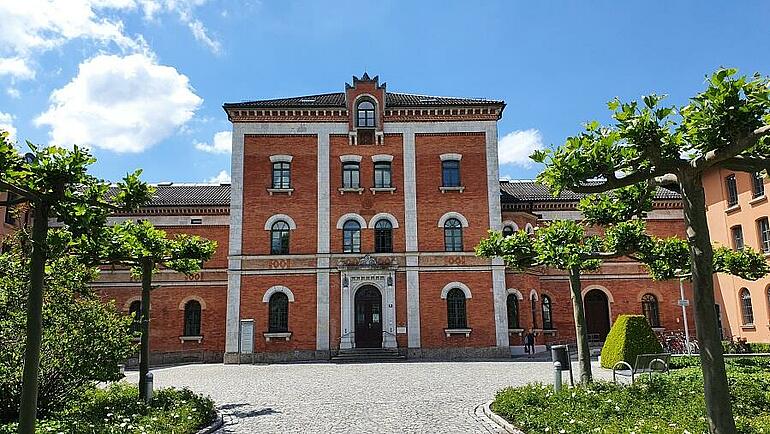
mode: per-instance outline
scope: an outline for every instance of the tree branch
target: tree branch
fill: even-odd
[[[770,125],[766,125],[755,130],[742,140],[737,140],[728,147],[712,150],[699,157],[692,161],[691,165],[696,169],[703,170],[712,167],[737,155],[754,145],[763,137],[770,135]]]
[[[721,165],[726,168],[732,170],[752,173],[764,170],[770,171],[770,158],[764,157],[750,157],[739,155],[723,161]]]
[[[602,183],[591,185],[569,185],[568,188],[575,193],[600,193],[636,184],[654,178],[658,185],[664,185],[663,182],[668,184],[675,183],[676,175],[667,173],[661,170],[655,170],[648,173],[644,172],[634,172],[622,178],[618,178],[614,176],[608,178]],[[660,179],[660,183],[657,181]]]

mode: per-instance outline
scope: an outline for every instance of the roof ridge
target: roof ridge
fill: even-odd
[[[496,102],[501,102],[500,100],[496,100],[487,98],[477,97],[471,97],[451,96],[431,95],[414,93],[404,92],[396,92],[386,91],[386,93],[393,94],[421,97],[436,98],[456,99],[467,100],[485,101]]]

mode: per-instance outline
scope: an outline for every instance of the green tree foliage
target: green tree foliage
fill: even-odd
[[[624,361],[633,366],[638,355],[643,354],[657,354],[662,352],[662,347],[646,318],[641,315],[619,315],[613,325],[605,341],[601,354],[601,366],[610,369],[619,361]]]
[[[705,90],[692,97],[688,105],[680,108],[662,105],[664,97],[654,94],[643,97],[641,102],[623,102],[616,98],[607,104],[615,121],[606,127],[595,121],[588,123],[584,131],[567,139],[563,145],[555,149],[535,152],[531,158],[547,166],[537,178],[557,192],[564,188],[583,193],[604,192],[643,182],[674,186],[682,193],[694,294],[693,306],[700,344],[708,423],[712,433],[731,434],[735,432],[735,425],[730,406],[723,405],[729,398],[725,369],[717,327],[713,284],[714,256],[707,224],[705,195],[702,179],[704,174],[719,169],[725,169],[748,172],[767,171],[770,167],[770,80],[757,74],[752,77],[738,76],[736,69],[719,69],[707,81]],[[734,261],[722,262],[726,265],[736,265]]]
[[[66,407],[98,382],[113,381],[121,377],[117,364],[131,355],[134,348],[129,333],[130,320],[118,312],[112,303],[103,303],[90,289],[88,284],[96,276],[97,270],[82,264],[73,256],[64,255],[48,260],[44,281],[43,328],[39,381],[38,416],[45,417]],[[29,253],[18,247],[0,256],[0,355],[0,424],[17,420],[22,386],[22,370],[26,330],[26,308],[29,286]],[[58,235],[50,242],[55,245],[67,235]]]

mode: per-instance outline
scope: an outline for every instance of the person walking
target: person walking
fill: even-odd
[[[524,341],[525,353],[529,355],[530,358],[534,356],[535,348],[534,350],[535,336],[533,332],[530,328],[527,333],[524,337]]]

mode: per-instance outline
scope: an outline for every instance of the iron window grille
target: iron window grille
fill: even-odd
[[[643,296],[641,301],[643,314],[646,318],[651,327],[660,327],[659,308],[658,301],[656,296],[648,293]]]
[[[447,295],[447,313],[448,329],[462,329],[467,328],[466,303],[465,293],[459,288],[452,288]]]
[[[770,253],[770,225],[767,216],[763,218],[758,220],[758,231],[759,233],[761,250],[765,253]]]
[[[268,333],[277,333],[288,332],[288,307],[289,303],[287,295],[281,292],[276,292],[269,298],[269,318]]]
[[[195,300],[190,300],[185,304],[184,311],[184,336],[201,336],[201,306],[199,302]]]
[[[552,307],[551,300],[549,296],[543,295],[542,298],[542,309],[543,325],[543,329],[548,330],[553,329],[552,316]]]

